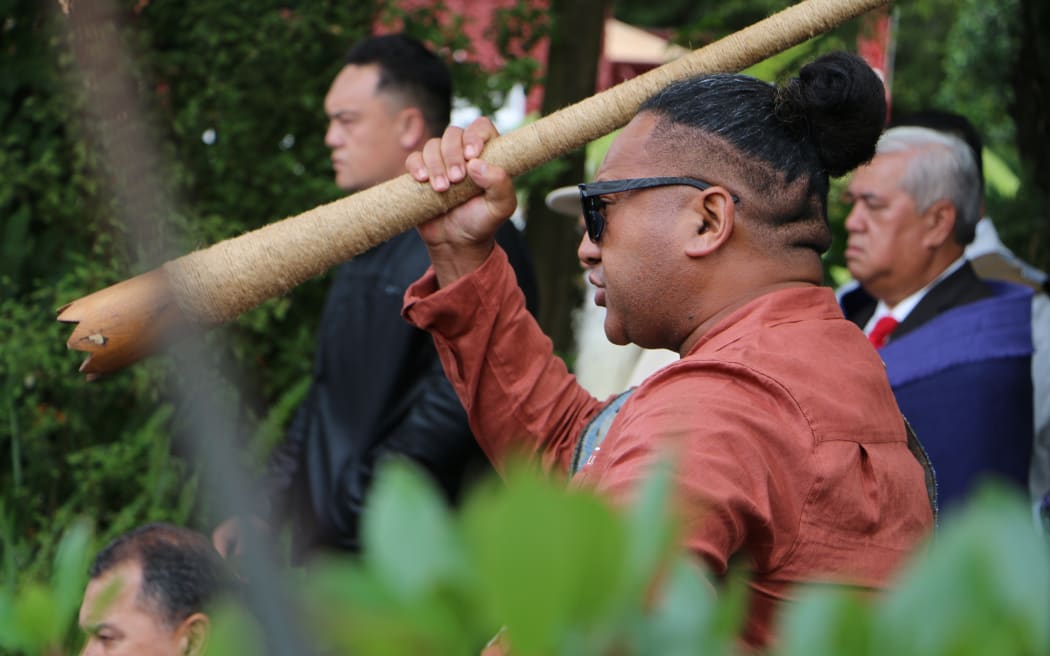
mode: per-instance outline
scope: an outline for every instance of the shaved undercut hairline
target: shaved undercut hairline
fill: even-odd
[[[767,163],[746,155],[724,138],[691,126],[673,122],[670,118],[657,112],[658,120],[648,142],[655,157],[674,163],[677,171],[724,187],[741,199],[735,213],[753,226],[755,234],[761,235],[771,249],[806,249],[821,254],[830,247],[832,237],[821,192],[812,177],[800,176],[788,183],[785,174]]]

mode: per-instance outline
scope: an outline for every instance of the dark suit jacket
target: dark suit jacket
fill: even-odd
[[[1026,487],[1033,438],[1032,415],[1033,396],[1030,370],[1031,344],[1031,291],[1008,283],[990,283],[980,280],[968,262],[930,290],[892,334],[889,342],[879,350],[898,404],[925,448],[936,472],[939,496],[943,509],[967,498],[981,479],[990,476],[1015,483],[1020,491]],[[862,328],[871,317],[878,302],[861,288],[845,293],[841,300],[845,316]]]
[[[287,430],[285,440],[272,451],[263,483],[272,526],[289,521],[293,528],[293,555],[297,561],[321,550],[360,550],[359,522],[376,470],[388,459],[406,459],[417,465],[452,501],[478,473],[490,471],[488,461],[471,433],[466,413],[445,374],[430,334],[407,323],[400,315],[405,290],[426,271],[431,261],[417,231],[409,230],[340,265],[334,274],[318,329],[312,381]],[[496,236],[515,270],[529,310],[535,312],[535,279],[523,236],[507,221]]]
[[[951,309],[993,296],[991,288],[979,278],[969,262],[965,262],[962,267],[933,287],[891,335],[890,340],[898,338],[916,329],[935,317]],[[860,287],[847,293],[842,297],[841,302],[846,318],[863,328],[874,313],[879,301]]]

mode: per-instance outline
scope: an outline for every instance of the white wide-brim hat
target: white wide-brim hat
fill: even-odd
[[[545,203],[547,207],[556,212],[563,215],[575,218],[581,214],[580,192],[578,187],[574,185],[557,188],[549,192],[545,198]]]

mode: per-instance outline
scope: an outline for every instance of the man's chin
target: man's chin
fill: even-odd
[[[337,168],[335,171],[334,180],[336,186],[341,190],[348,194],[355,193],[365,187],[359,180],[354,178],[346,171],[342,171]]]
[[[621,327],[615,324],[611,324],[607,315],[606,321],[603,327],[605,335],[609,342],[616,345],[623,346],[630,343]]]

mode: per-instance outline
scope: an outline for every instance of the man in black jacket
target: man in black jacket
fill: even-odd
[[[430,336],[404,322],[400,315],[403,292],[429,266],[429,257],[416,231],[403,233],[342,265],[335,273],[321,319],[311,387],[289,427],[285,440],[272,454],[264,484],[269,512],[263,526],[290,520],[293,527],[293,548],[296,559],[323,548],[356,552],[360,547],[358,523],[377,464],[390,457],[405,457],[422,467],[453,500],[467,477],[489,466],[471,434],[463,408],[444,375]],[[399,34],[368,38],[349,51],[344,67],[334,80],[324,104],[329,123],[324,142],[329,148],[337,186],[351,193],[402,175],[406,156],[448,126],[451,104],[451,79],[445,63],[417,41]],[[521,235],[511,226],[500,235],[528,299],[535,297],[531,266]],[[223,555],[240,547],[244,536],[243,518],[230,518],[213,532],[213,543]]]

